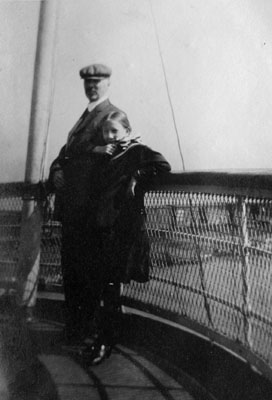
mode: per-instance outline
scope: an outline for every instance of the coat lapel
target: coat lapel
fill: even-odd
[[[87,108],[83,113],[79,120],[76,123],[71,130],[68,135],[67,146],[69,146],[73,140],[73,136],[86,127],[90,122],[91,121],[96,118],[97,115],[107,107],[110,103],[108,99],[106,99],[106,100],[99,104],[90,112],[89,112]]]
[[[79,119],[68,133],[67,144],[69,143],[72,136],[77,130],[81,123],[82,123],[88,112],[88,109],[85,109],[85,110]]]
[[[83,121],[82,124],[80,124],[79,128],[80,130],[84,128],[90,124],[90,121],[94,120],[96,117],[110,105],[110,103],[108,99],[106,99],[106,100],[96,106]]]

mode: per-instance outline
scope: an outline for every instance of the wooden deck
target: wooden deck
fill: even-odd
[[[77,355],[76,348],[63,346],[61,339],[61,327],[52,323],[38,321],[31,326],[31,331],[38,348],[38,359],[49,374],[45,382],[47,396],[51,389],[52,400],[83,400],[87,399],[98,400],[191,400],[196,398],[189,394],[180,383],[140,353],[128,347],[121,345],[116,346],[110,358],[100,365],[93,367],[86,366]]]

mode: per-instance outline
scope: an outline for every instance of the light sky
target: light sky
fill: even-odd
[[[268,0],[94,0],[61,0],[56,51],[56,72],[54,78],[54,91],[49,129],[47,168],[65,142],[68,132],[87,104],[78,72],[81,67],[93,62],[104,62],[112,67],[111,101],[128,113],[134,130],[141,134],[144,142],[163,153],[171,163],[174,170],[182,170],[182,165],[178,145],[177,134],[181,144],[186,170],[218,170],[264,168],[272,168],[271,156],[272,138],[272,71],[272,3]],[[2,117],[0,123],[2,156],[0,162],[0,181],[17,181],[23,179],[28,135],[34,60],[38,21],[39,1],[0,1],[0,21],[1,25],[0,46],[2,65],[0,74],[1,104]]]

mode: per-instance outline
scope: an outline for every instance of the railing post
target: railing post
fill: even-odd
[[[251,293],[250,276],[250,270],[248,250],[249,248],[248,223],[247,214],[247,202],[246,198],[242,198],[241,202],[242,222],[242,280],[243,284],[242,288],[243,294],[242,299],[243,297],[243,306],[245,329],[245,338],[247,345],[251,348],[253,344],[252,341],[252,336],[250,319],[251,309],[251,302],[250,297]]]
[[[46,146],[50,113],[50,106],[52,101],[53,85],[54,56],[56,40],[56,32],[58,12],[58,0],[45,0],[40,2],[40,12],[35,65],[30,122],[27,154],[25,178],[26,185],[31,184],[37,184],[41,179],[43,160]],[[17,278],[18,280],[18,303],[22,306],[31,307],[35,305],[39,271],[42,216],[41,198],[32,195],[25,194],[23,200],[21,235]]]

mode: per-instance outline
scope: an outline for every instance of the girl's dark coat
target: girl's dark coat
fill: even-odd
[[[64,170],[67,186],[64,197],[63,226],[67,226],[69,230],[80,221],[85,224],[82,234],[89,237],[82,237],[82,241],[89,250],[88,255],[92,261],[107,280],[126,282],[133,280],[141,282],[147,281],[150,263],[149,254],[149,243],[146,231],[146,215],[144,205],[144,194],[151,177],[160,173],[170,171],[171,167],[161,154],[139,143],[134,143],[129,146],[127,150],[123,151],[111,158],[103,156],[83,161],[78,159],[68,163]],[[129,196],[128,191],[129,184],[133,175],[137,181],[135,196]],[[99,242],[100,252],[93,251],[93,246],[97,246]]]

